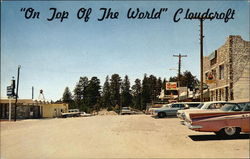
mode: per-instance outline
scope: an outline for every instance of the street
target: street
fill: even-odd
[[[166,118],[160,119],[152,117],[149,115],[98,115],[100,116],[69,118],[44,119],[36,120],[22,120],[15,122],[11,122],[5,121],[1,122],[1,159],[11,159],[20,158],[25,159],[30,158],[35,159],[70,158],[237,158],[249,158],[249,136],[246,134],[241,134],[237,139],[223,140],[219,138],[212,133],[196,132],[190,130],[180,124],[180,120],[176,118]]]

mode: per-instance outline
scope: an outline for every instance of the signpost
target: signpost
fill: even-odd
[[[7,95],[9,99],[9,121],[11,121],[11,99],[13,96],[13,86],[7,86]]]
[[[13,96],[14,98],[15,94],[15,81],[16,80],[12,79],[11,84],[11,86],[7,86],[7,94],[9,101],[9,121],[11,121],[11,100]]]

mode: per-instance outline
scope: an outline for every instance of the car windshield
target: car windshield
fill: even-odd
[[[235,106],[231,105],[225,105],[219,109],[223,111],[228,111],[233,110],[231,109]]]
[[[220,103],[214,102],[216,103],[210,102],[206,103],[199,109],[219,109],[227,103],[222,103],[218,102]]]
[[[122,110],[129,110],[129,108],[127,107],[123,107]]]
[[[179,108],[181,106],[178,104],[172,104],[171,107],[174,108]]]
[[[204,103],[200,104],[196,107],[200,109],[204,104],[202,104]]]
[[[223,106],[220,108],[220,110],[225,111],[241,111],[242,109],[243,108],[235,104],[227,104]]]

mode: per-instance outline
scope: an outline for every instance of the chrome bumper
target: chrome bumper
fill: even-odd
[[[197,129],[199,129],[203,127],[199,125],[191,125],[190,123],[184,122],[184,123],[188,128],[192,130]]]

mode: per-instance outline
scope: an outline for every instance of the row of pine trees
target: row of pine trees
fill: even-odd
[[[69,103],[69,108],[77,108],[83,111],[88,112],[98,111],[103,108],[110,110],[119,111],[123,107],[128,106],[140,110],[145,110],[148,103],[152,103],[152,101],[156,101],[162,89],[165,89],[166,81],[165,77],[163,80],[160,77],[158,78],[153,75],[147,76],[145,73],[143,80],[137,79],[133,83],[132,87],[129,78],[126,74],[123,79],[117,74],[113,74],[110,78],[108,75],[102,87],[100,84],[100,80],[96,77],[89,78],[85,76],[80,78],[74,89],[72,94],[68,87],[65,88],[62,99],[63,102]],[[186,71],[181,77],[181,85],[189,86],[191,89],[192,85],[187,85],[187,82],[191,84],[197,79],[190,72]],[[169,81],[177,81],[177,77],[170,77]]]

